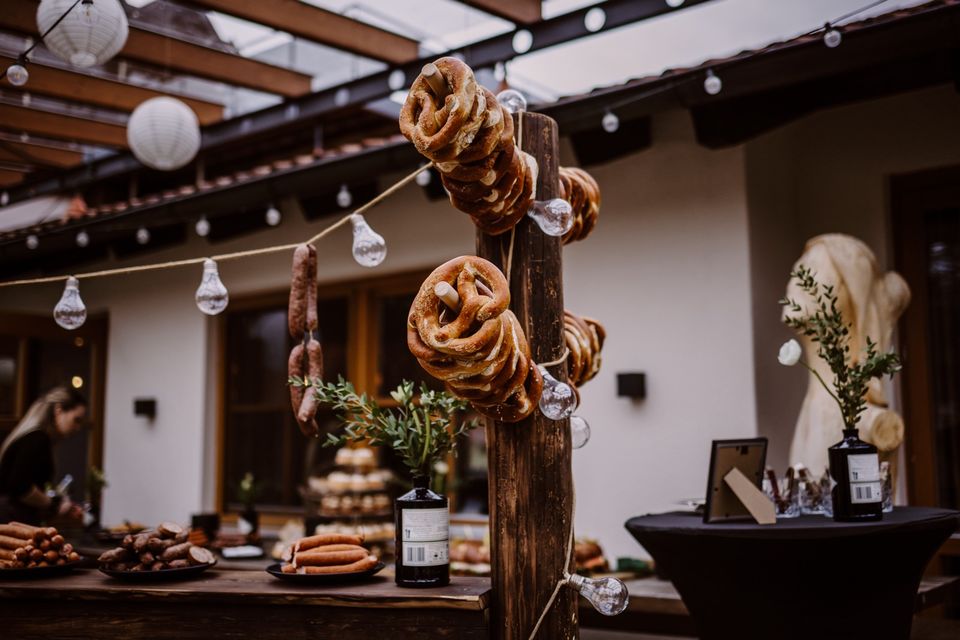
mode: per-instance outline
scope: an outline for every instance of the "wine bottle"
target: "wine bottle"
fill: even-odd
[[[878,452],[876,447],[859,439],[857,429],[844,429],[843,439],[828,449],[830,472],[836,483],[832,492],[833,520],[848,522],[882,520],[882,485],[880,475]]]
[[[396,556],[395,579],[397,585],[403,587],[434,587],[449,584],[449,511],[447,498],[429,490],[429,477],[415,476],[413,490],[396,499],[395,508],[396,530]]]

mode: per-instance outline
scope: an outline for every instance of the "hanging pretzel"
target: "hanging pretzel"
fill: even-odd
[[[407,342],[410,351],[429,374],[443,381],[448,391],[461,398],[470,401],[478,411],[501,422],[518,422],[533,413],[542,392],[543,379],[531,357],[528,341],[517,318],[509,309],[509,286],[502,272],[490,262],[474,256],[461,256],[441,265],[425,280],[412,304],[408,318]],[[436,292],[441,289],[447,292],[443,298]]]
[[[471,216],[478,228],[492,236],[512,229],[526,214],[533,201],[538,166],[532,156],[516,148],[512,117],[489,90],[477,84],[470,66],[455,58],[445,57],[424,66],[423,71],[413,83],[400,115],[400,130],[422,154],[434,162],[455,207]]]
[[[568,382],[578,388],[591,379],[599,372],[601,364],[601,352],[606,335],[605,330],[601,324],[595,320],[577,315],[565,309],[564,316],[564,336],[569,355],[567,360],[568,370]]]
[[[560,189],[560,197],[565,199],[571,204],[574,215],[574,222],[572,227],[563,237],[563,244],[585,239],[593,229],[598,219],[601,200],[599,186],[591,175],[582,169],[574,168],[560,167],[559,171]]]
[[[294,251],[288,312],[288,329],[292,338],[299,341],[293,348],[288,359],[288,376],[312,380],[321,379],[323,375],[323,357],[321,344],[314,336],[318,329],[317,300],[317,255],[315,247],[309,244],[301,244]],[[299,427],[305,436],[316,437],[320,432],[315,418],[319,405],[316,395],[307,388],[290,385],[292,408]]]

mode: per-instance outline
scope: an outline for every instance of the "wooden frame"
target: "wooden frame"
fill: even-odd
[[[768,440],[764,436],[760,438],[716,440],[712,441],[703,520],[706,524],[729,520],[748,519],[752,516],[750,512],[725,481],[725,477],[732,469],[736,468],[760,488],[765,465]],[[732,459],[735,455],[743,459]]]

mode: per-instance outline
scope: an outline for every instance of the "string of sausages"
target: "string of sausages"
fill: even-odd
[[[470,67],[457,58],[444,57],[425,66],[413,83],[400,113],[399,122],[401,133],[413,143],[420,153],[434,162],[454,207],[470,215],[477,227],[493,236],[509,231],[524,217],[533,202],[538,170],[536,159],[520,150],[514,140],[514,126],[510,112],[498,103],[493,93],[478,84]]]
[[[299,342],[293,347],[288,360],[288,376],[302,379],[317,380],[323,378],[323,357],[321,344],[316,335],[319,329],[317,303],[317,253],[313,244],[301,244],[294,250],[288,311],[288,328],[291,337]],[[320,430],[315,418],[320,402],[309,388],[290,384],[291,405],[298,425],[305,436],[317,437]]]

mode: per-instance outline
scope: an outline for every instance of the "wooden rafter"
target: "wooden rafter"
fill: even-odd
[[[54,167],[58,168],[75,166],[83,162],[83,154],[77,151],[27,143],[0,140],[0,162],[14,162],[45,167]]]
[[[131,26],[127,41],[119,56],[187,74],[256,90],[290,97],[303,95],[311,91],[311,76],[228,52],[221,51]],[[38,2],[34,0],[5,0],[3,9],[0,13],[0,27],[38,37],[35,15]]]
[[[309,40],[368,57],[396,64],[407,62],[418,58],[418,45],[417,41],[298,0],[274,0],[267,2],[260,0],[189,0],[190,4],[254,22]]]
[[[45,95],[82,103],[130,112],[145,100],[158,96],[169,94],[151,89],[125,83],[120,81],[93,76],[77,71],[49,66],[32,62],[29,69],[30,75],[28,86],[23,88],[34,94]],[[220,121],[223,115],[223,106],[210,102],[176,95],[197,114],[200,123],[204,125]],[[11,58],[0,56],[0,67],[5,67],[15,61]]]
[[[15,185],[21,182],[26,174],[20,172],[7,169],[0,169],[0,187],[6,187]]]
[[[52,138],[113,147],[127,147],[126,126],[69,115],[55,113],[17,106],[0,104],[0,127],[18,133],[24,131],[33,134],[38,134]]]
[[[513,22],[523,24],[529,24],[540,21],[542,17],[540,0],[460,0],[462,3]]]

